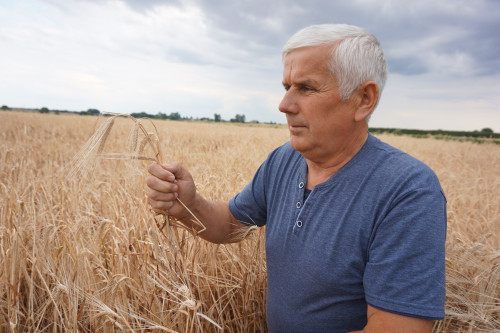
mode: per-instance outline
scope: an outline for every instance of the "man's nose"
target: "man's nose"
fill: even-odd
[[[297,113],[298,111],[298,106],[291,90],[291,89],[286,92],[279,105],[279,108],[280,112],[287,113]]]

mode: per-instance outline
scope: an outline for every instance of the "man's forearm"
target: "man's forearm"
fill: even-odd
[[[199,226],[194,217],[190,213],[180,220],[188,227],[197,231],[199,236],[208,241],[215,243],[226,243],[234,241],[238,238],[235,236],[237,232],[245,227],[245,226],[237,220],[234,217],[230,211],[228,202],[216,202],[208,201],[200,195],[196,193],[196,197],[191,207],[188,207],[198,220],[203,224],[203,228]]]

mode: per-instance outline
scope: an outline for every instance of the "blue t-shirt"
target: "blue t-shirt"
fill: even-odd
[[[305,159],[287,143],[272,152],[243,191],[230,200],[230,210],[237,219],[247,224],[266,225],[266,249],[268,284],[267,297],[267,319],[270,332],[343,332],[362,329],[366,324],[367,303],[382,310],[419,318],[439,319],[444,318],[445,274],[446,200],[436,175],[425,164],[369,135],[365,144],[352,160],[326,181],[315,186],[304,202],[304,194],[307,177],[307,165]]]

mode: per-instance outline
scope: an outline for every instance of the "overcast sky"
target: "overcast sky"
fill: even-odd
[[[380,103],[371,120],[370,126],[426,129],[479,130],[487,126],[500,133],[500,0],[358,0],[342,1],[312,0],[308,1],[286,0],[124,0],[120,1],[92,0],[0,0],[0,104],[12,107],[41,108],[81,111],[94,108],[104,111],[128,113],[134,112],[163,113],[179,112],[182,116],[211,117],[218,112],[226,121],[238,114],[245,114],[247,120],[286,122],[284,115],[278,111],[278,105],[283,95],[281,49],[286,40],[296,31],[311,24],[344,23],[362,26],[375,34],[382,43],[388,60],[390,75]]]

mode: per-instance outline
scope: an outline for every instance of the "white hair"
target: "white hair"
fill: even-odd
[[[365,29],[355,26],[343,24],[324,24],[322,25],[314,25],[304,28],[293,35],[285,44],[282,51],[282,57],[283,61],[288,54],[296,49],[304,47],[332,44],[332,56],[328,66],[331,73],[336,79],[339,87],[340,98],[347,101],[355,89],[365,82],[369,81],[373,81],[377,84],[379,92],[379,99],[386,82],[387,76],[387,64],[382,47],[376,37]]]

